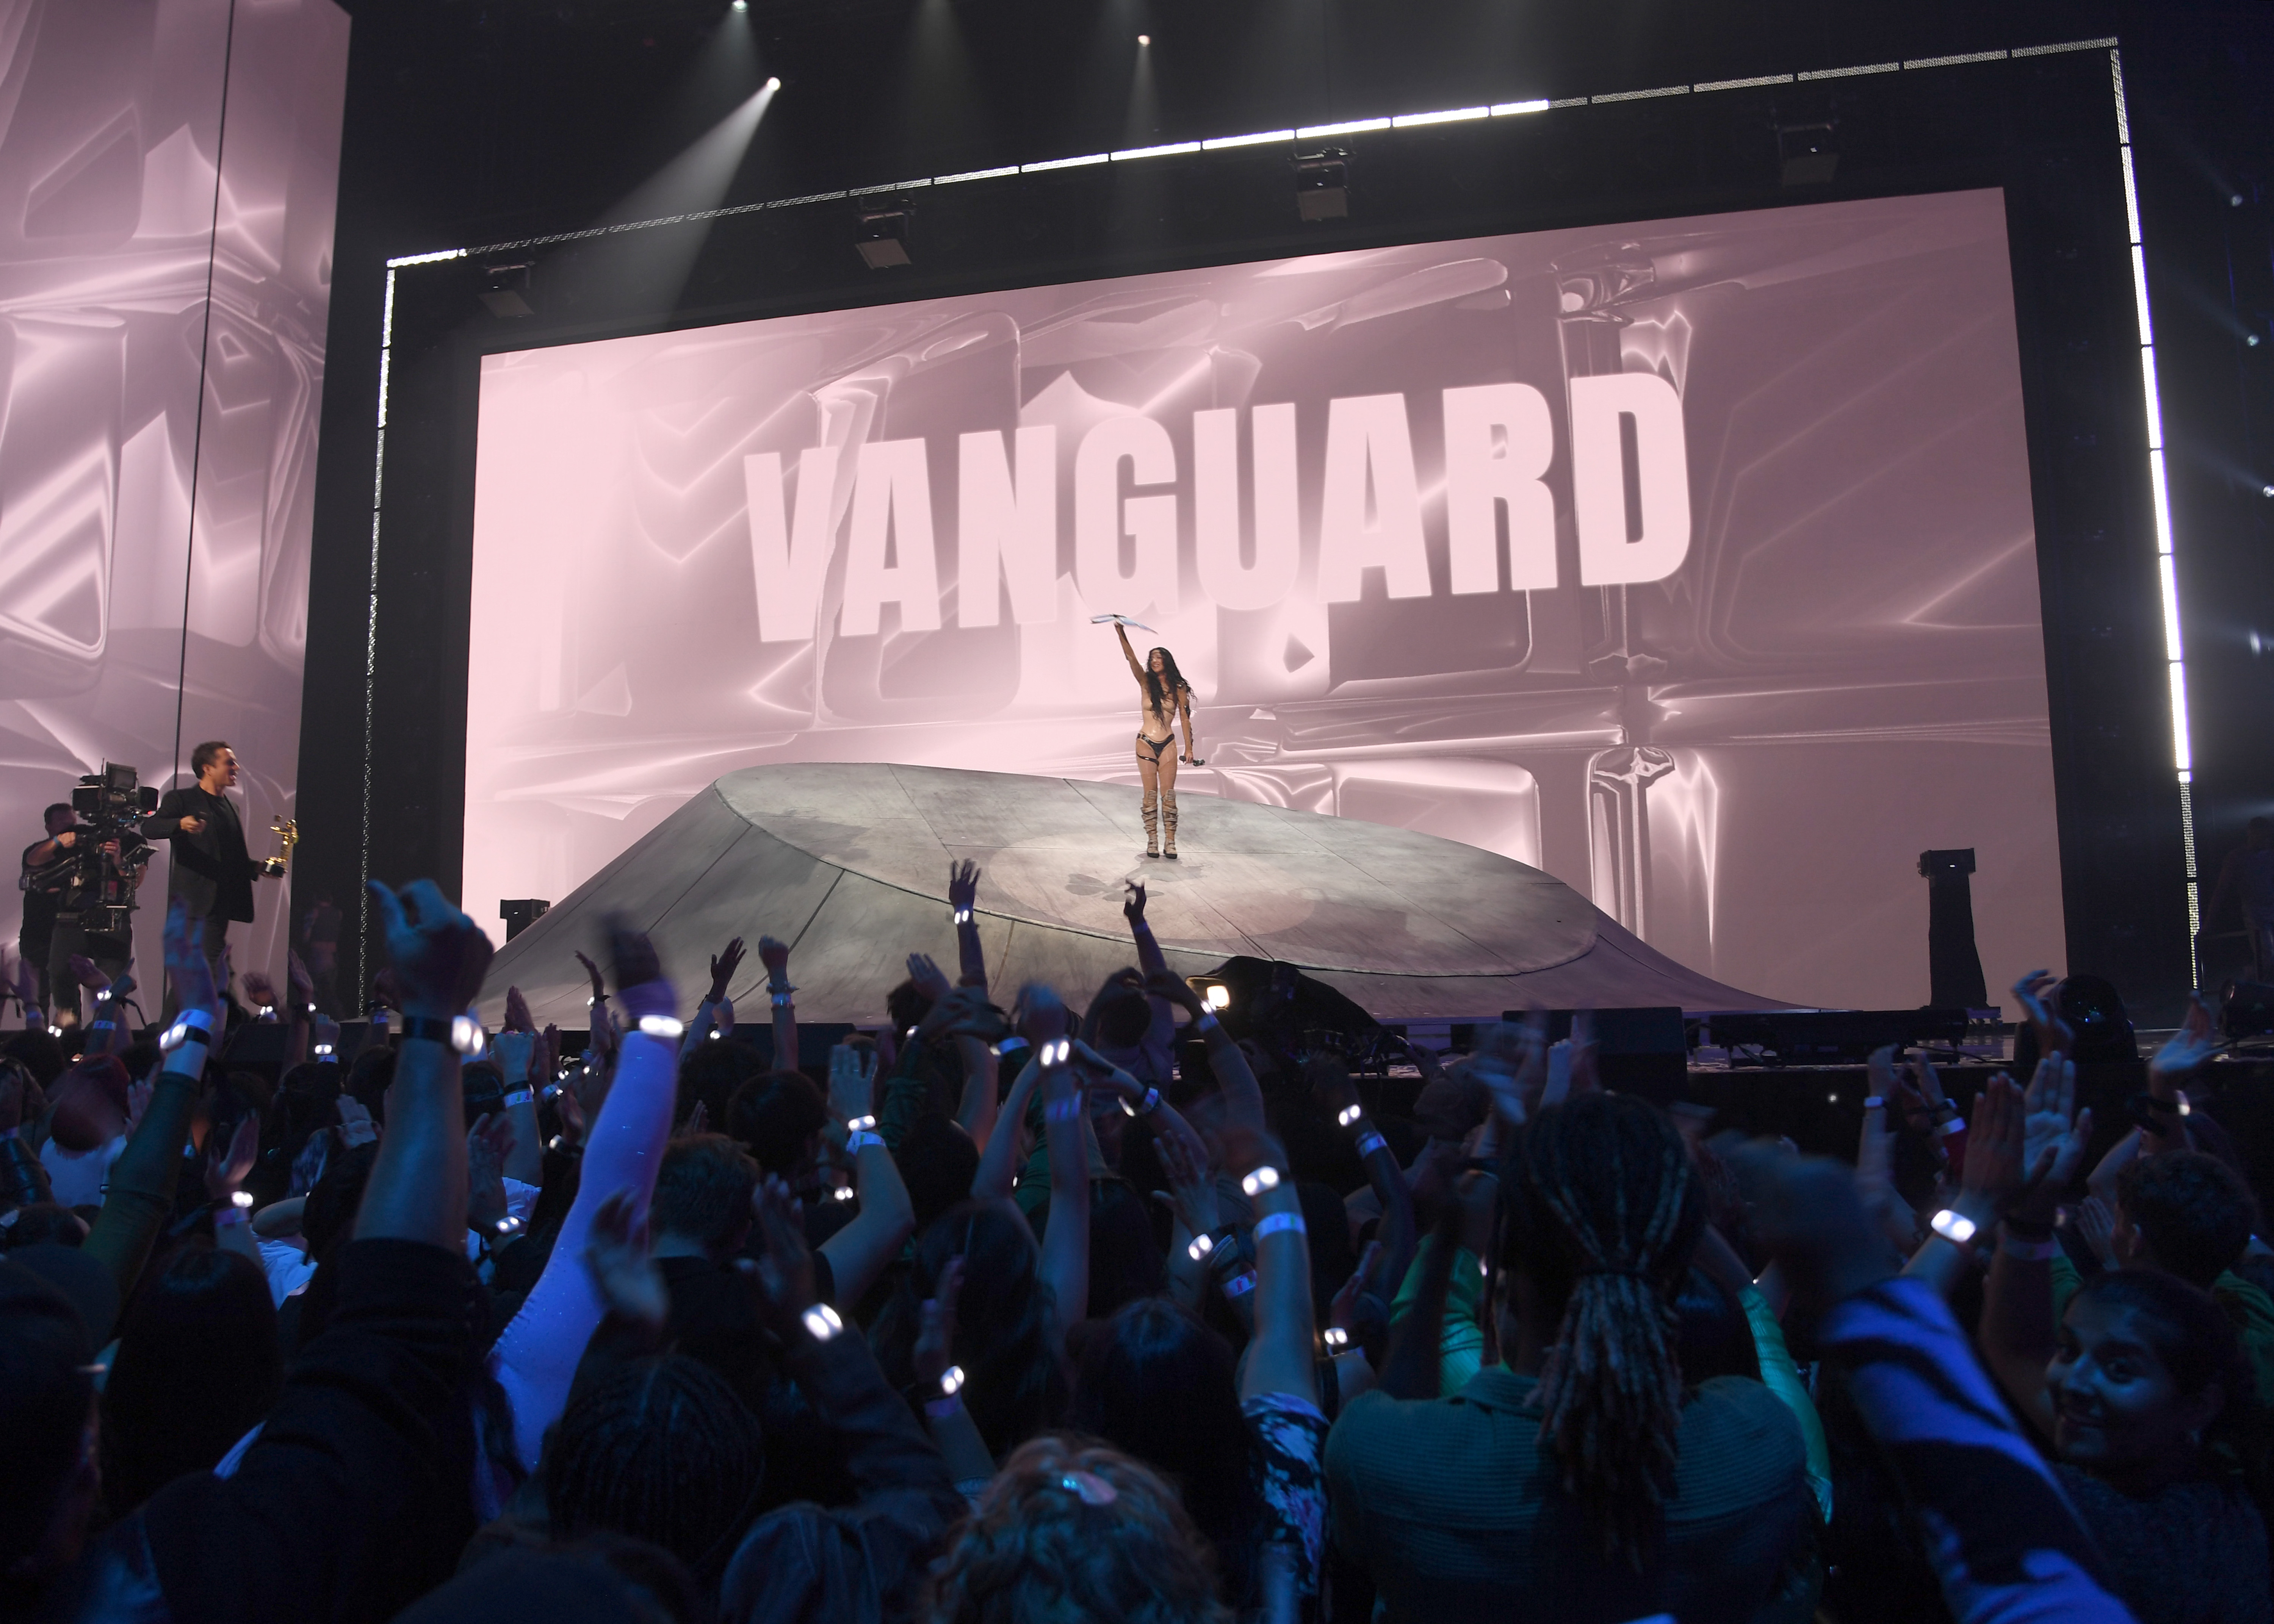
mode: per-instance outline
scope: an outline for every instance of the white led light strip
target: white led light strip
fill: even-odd
[[[2192,813],[2192,750],[2187,698],[2186,667],[2178,590],[2159,389],[2128,114],[2120,51],[2111,47],[2109,53],[2135,292],[2143,389],[2145,440],[2151,499],[2171,718],[2173,764],[2180,790],[2190,944],[2191,982],[2201,975],[2193,942],[2201,926],[2201,907]]]

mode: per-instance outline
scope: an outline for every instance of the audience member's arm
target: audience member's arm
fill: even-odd
[[[1017,1076],[998,1113],[996,1129],[987,1139],[972,1186],[971,1199],[983,1201],[1011,1199],[1015,1174],[1023,1159],[1023,1139],[1028,1103],[1042,1076],[1038,1060],[1031,1056]]]
[[[2191,994],[2184,1025],[2157,1051],[2149,1066],[2149,1087],[2152,1098],[2177,1105],[2182,1086],[2218,1053],[2220,1045],[2214,1017],[2199,993]]]
[[[721,1613],[735,1618],[787,1618],[794,1613],[774,1585],[802,1595],[811,1583],[812,1565],[857,1571],[891,1616],[897,1616],[903,1591],[964,1506],[940,1455],[884,1378],[864,1339],[814,1299],[812,1268],[794,1197],[779,1180],[768,1178],[756,1199],[764,1255],[750,1269],[762,1316],[783,1348],[783,1366],[831,1431],[858,1498],[851,1507],[824,1514],[811,1507],[786,1507],[755,1524],[723,1578]],[[842,1552],[815,1550],[815,1538],[843,1544]],[[797,1555],[792,1560],[772,1537],[778,1531]]]
[[[208,1149],[204,1171],[204,1183],[211,1206],[216,1249],[235,1252],[266,1270],[250,1226],[249,1200],[240,1207],[237,1198],[259,1154],[261,1124],[258,1112],[248,1111],[239,1121],[226,1149],[215,1144]]]
[[[893,1157],[877,1132],[864,1129],[849,1134],[846,1147],[854,1162],[859,1214],[824,1242],[819,1250],[831,1264],[835,1297],[849,1312],[899,1252],[915,1226],[913,1206]]]
[[[1031,985],[1024,993],[1025,1034],[1041,1061],[1046,1139],[1051,1188],[1038,1274],[1055,1293],[1052,1346],[1063,1355],[1067,1332],[1088,1314],[1091,1191],[1083,1123],[1083,1096],[1066,1039],[1067,1012],[1054,993]]]
[[[1259,1132],[1267,1131],[1261,1091],[1245,1055],[1212,1011],[1207,1009],[1188,984],[1171,972],[1164,970],[1148,975],[1147,990],[1186,1009],[1207,1043],[1210,1068],[1224,1095],[1229,1124]]]
[[[543,1147],[536,1104],[536,1090],[540,1082],[532,1071],[539,1045],[532,1020],[517,986],[508,989],[505,1029],[493,1040],[493,1052],[503,1079],[505,1115],[512,1126],[514,1139],[501,1170],[505,1177],[530,1185],[540,1185],[543,1178]]]
[[[1409,1305],[1402,1316],[1394,1316],[1389,1351],[1377,1386],[1390,1397],[1401,1399],[1433,1399],[1440,1396],[1442,1327],[1464,1217],[1458,1202],[1449,1202],[1430,1242],[1419,1249],[1415,1266],[1419,1274]]]
[[[1849,1395],[1919,1518],[1926,1552],[1957,1624],[2021,1624],[2024,1620],[2120,1624],[2133,1616],[2104,1589],[2093,1545],[2038,1454],[2014,1426],[1938,1295],[1916,1279],[1886,1279],[1880,1242],[1847,1170],[1835,1163],[1757,1148],[1738,1153],[1739,1169],[1749,1185],[1758,1231],[1793,1278],[1796,1300],[1822,1313],[1817,1340],[1827,1360],[1844,1370]]]
[[[964,1071],[964,1084],[957,1120],[983,1153],[993,1136],[998,1118],[999,1058],[993,1045],[972,1033],[959,1032],[954,1039]]]
[[[959,986],[975,989],[983,997],[988,985],[984,954],[975,915],[976,885],[982,871],[975,863],[963,859],[952,866],[948,889],[953,919],[957,933],[960,962]]]
[[[1745,1265],[1719,1230],[1709,1224],[1701,1235],[1692,1262],[1733,1295],[1743,1312],[1752,1337],[1761,1380],[1794,1416],[1803,1437],[1809,1481],[1824,1520],[1828,1522],[1833,1514],[1833,1488],[1827,1444],[1819,1417],[1791,1355],[1776,1315],[1753,1283]]]
[[[1241,1383],[1242,1400],[1267,1394],[1286,1394],[1316,1405],[1315,1341],[1306,1234],[1294,1179],[1278,1164],[1284,1159],[1268,1143],[1260,1147],[1266,1157],[1244,1175],[1249,1182],[1273,1181],[1252,1195],[1258,1214],[1254,1231],[1257,1275],[1254,1338],[1247,1350]]]
[[[671,1129],[675,1088],[676,1045],[673,1038],[643,1033],[637,1023],[648,1017],[671,1018],[674,1000],[651,945],[643,935],[615,927],[611,938],[620,998],[634,1025],[621,1042],[616,1075],[592,1128],[580,1169],[578,1190],[538,1281],[494,1347],[492,1361],[513,1408],[516,1453],[525,1470],[535,1470],[546,1429],[558,1417],[584,1347],[605,1310],[582,1260],[593,1214],[602,1200],[618,1191],[629,1191],[644,1213]],[[457,1147],[463,1200],[463,1148]]]
[[[1203,1310],[1211,1272],[1207,1250],[1200,1249],[1202,1239],[1212,1249],[1221,1214],[1205,1141],[1175,1109],[1164,1101],[1158,1106],[1153,1118],[1156,1154],[1167,1180],[1175,1214],[1166,1267],[1171,1298],[1197,1315]]]
[[[34,1149],[26,1142],[21,1132],[25,1113],[27,1075],[18,1066],[0,1070],[0,1205],[22,1207],[50,1199],[50,1180]]]
[[[184,1040],[166,1056],[147,1109],[110,1170],[103,1206],[81,1249],[109,1268],[124,1300],[133,1290],[159,1232],[169,1216],[212,1033],[221,1023],[220,1004],[202,949],[193,939],[185,904],[177,898],[169,911],[164,936],[166,966],[183,1013],[175,1028]]]
[[[994,1474],[995,1464],[976,1424],[960,1399],[964,1373],[952,1363],[956,1311],[964,1276],[965,1260],[960,1256],[950,1259],[941,1271],[934,1296],[922,1304],[920,1327],[910,1361],[919,1386],[928,1435],[940,1452],[960,1493],[973,1500]]]

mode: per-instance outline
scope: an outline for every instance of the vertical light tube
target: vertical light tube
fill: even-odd
[[[2190,981],[2200,978],[2195,939],[2201,924],[2199,883],[2192,812],[2192,744],[2187,703],[2187,684],[2159,391],[2134,155],[2120,50],[2109,50],[2135,293],[2144,402],[2144,440],[2149,468],[2172,734],[2172,761],[2180,789],[2189,930]]]

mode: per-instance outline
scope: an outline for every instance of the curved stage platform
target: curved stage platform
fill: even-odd
[[[595,951],[604,915],[620,909],[648,929],[682,994],[707,983],[709,955],[738,933],[751,948],[732,994],[742,1020],[764,1020],[764,972],[754,950],[762,932],[790,941],[799,1013],[809,1020],[881,1024],[886,990],[904,977],[907,952],[928,951],[953,975],[956,948],[945,889],[952,862],[968,857],[983,866],[977,914],[998,1002],[1027,980],[1049,981],[1079,1008],[1106,974],[1135,960],[1121,905],[1126,878],[1148,883],[1149,920],[1173,969],[1197,975],[1239,954],[1291,962],[1384,1020],[1486,1018],[1532,1003],[1556,1008],[1678,1005],[1690,1011],[1788,1007],[1718,983],[1657,952],[1550,875],[1483,850],[1411,831],[1201,794],[1180,794],[1179,861],[1144,860],[1139,790],[1131,786],[991,772],[877,764],[818,763],[747,769],[721,778],[499,951],[484,989],[483,1011],[494,1019],[509,983],[521,986],[538,1021],[582,1027],[587,988],[573,951]]]

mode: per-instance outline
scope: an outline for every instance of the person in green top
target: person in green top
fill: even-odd
[[[2168,1273],[2209,1292],[2233,1320],[2254,1372],[2261,1406],[2274,1404],[2274,1299],[2233,1270],[2249,1243],[2256,1208],[2251,1191],[2240,1176],[2218,1158],[2198,1151],[2172,1150],[2128,1162],[2116,1181],[2113,1219],[2105,1239],[2096,1245],[2105,1269],[2149,1268]],[[2065,1254],[2052,1260],[2055,1322],[2059,1322],[2082,1283],[2082,1274]]]
[[[1483,1367],[1455,1398],[1365,1393],[1345,1406],[1328,1441],[1326,1472],[1337,1543],[1373,1579],[1386,1619],[1627,1620],[1667,1612],[1680,1619],[1752,1619],[1770,1605],[1816,1523],[1801,1429],[1784,1403],[1762,1384],[1728,1376],[1687,1387],[1678,1366],[1668,1311],[1705,1226],[1703,1192],[1678,1132],[1662,1113],[1634,1096],[1591,1094],[1543,1109],[1520,1133],[1506,1170],[1505,1207],[1487,1297],[1503,1362]]]

